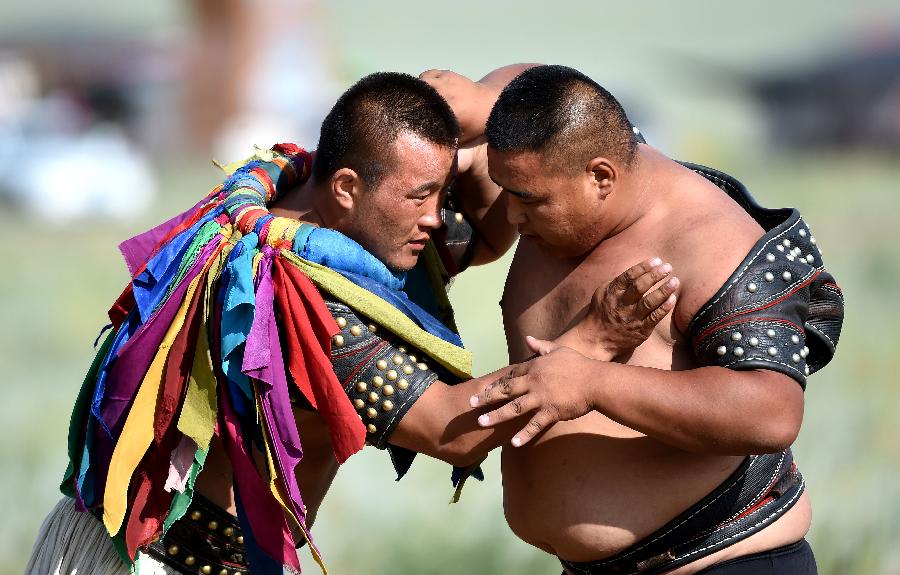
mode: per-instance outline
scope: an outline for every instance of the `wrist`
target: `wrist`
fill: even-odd
[[[602,361],[611,361],[619,353],[613,341],[605,336],[605,331],[601,329],[595,321],[586,319],[571,328],[556,340],[556,343],[569,347],[590,358]]]

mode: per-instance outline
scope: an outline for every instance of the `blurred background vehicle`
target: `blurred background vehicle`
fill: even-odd
[[[377,70],[420,71],[438,66],[477,77],[502,64],[519,61],[559,63],[579,68],[616,94],[651,143],[673,157],[710,165],[735,175],[766,205],[798,207],[805,213],[847,298],[847,321],[834,364],[809,381],[805,422],[794,450],[812,494],[815,516],[810,536],[822,574],[900,574],[900,443],[894,422],[900,398],[898,347],[900,264],[896,200],[900,181],[900,6],[894,1],[709,3],[695,0],[667,3],[526,2],[458,0],[451,5],[397,0],[368,4],[349,0],[159,0],[142,3],[48,0],[38,3],[0,3],[0,312],[0,355],[4,397],[0,405],[0,509],[0,573],[20,573],[40,522],[59,495],[69,413],[108,307],[128,278],[115,248],[118,242],[191,205],[223,178],[210,159],[229,162],[281,140],[315,148],[320,121],[337,95],[359,77]],[[498,456],[487,459],[485,482],[468,484],[460,503],[448,506],[451,490],[446,466],[421,458],[399,486],[383,452],[355,455],[342,470],[313,530],[330,568],[336,574],[558,574],[557,562],[513,537],[503,520]],[[505,341],[497,305],[510,258],[461,276],[450,292],[479,375],[506,364]]]

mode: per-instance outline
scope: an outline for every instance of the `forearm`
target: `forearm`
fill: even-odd
[[[796,439],[803,413],[803,392],[796,382],[780,374],[763,370],[751,371],[735,371],[718,367],[706,367],[683,371],[671,371],[615,364],[603,364],[602,376],[591,382],[589,393],[593,407],[613,420],[656,439],[687,451],[702,453],[743,455],[778,451],[789,446]]]
[[[410,409],[389,439],[389,443],[416,451],[458,466],[467,466],[481,461],[493,449],[509,441],[523,422],[521,417],[494,428],[484,428],[477,423],[478,416],[486,410],[472,410],[468,400],[483,386],[485,377],[451,386],[436,380]]]

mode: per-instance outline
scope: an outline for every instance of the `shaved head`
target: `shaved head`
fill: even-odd
[[[574,69],[562,66],[552,65],[531,68],[522,73],[506,86],[491,111],[485,131],[490,146],[500,152],[537,152],[552,162],[556,168],[566,171],[581,170],[592,157],[607,157],[629,167],[635,154],[637,143],[635,134],[622,106],[610,93],[588,77]]]

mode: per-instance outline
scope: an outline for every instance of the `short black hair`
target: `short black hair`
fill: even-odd
[[[323,182],[340,169],[346,167],[355,170],[369,187],[377,187],[390,163],[391,145],[403,130],[409,131],[437,145],[456,149],[461,133],[460,126],[451,108],[440,94],[426,82],[408,74],[393,72],[379,72],[363,77],[341,95],[323,122],[313,168],[314,181]]]
[[[531,68],[521,73],[505,87],[492,109],[486,127],[486,135],[489,145],[498,151],[511,152],[544,152],[559,166],[570,165],[602,155],[618,160],[629,166],[636,152],[637,138],[622,106],[609,92],[587,76],[574,69],[558,65],[547,65]]]

